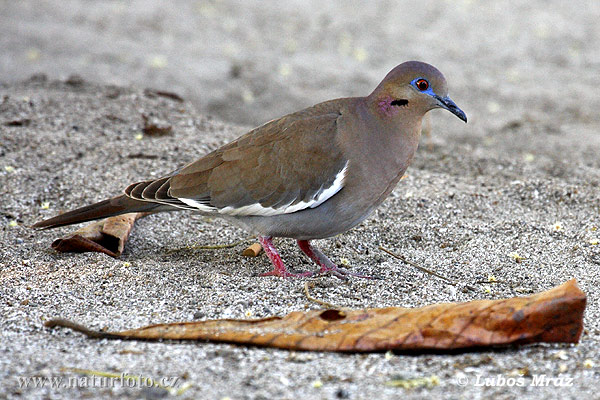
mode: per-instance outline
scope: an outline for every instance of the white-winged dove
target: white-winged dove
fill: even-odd
[[[262,275],[293,276],[309,276],[311,272],[296,274],[287,271],[272,241],[273,237],[296,238],[299,248],[320,267],[320,272],[342,277],[350,272],[338,267],[321,252],[310,244],[309,240],[331,237],[351,229],[365,219],[391,192],[405,172],[414,156],[420,137],[422,117],[431,109],[444,108],[466,122],[467,116],[448,96],[447,82],[439,70],[426,63],[411,61],[396,66],[368,97],[343,98],[327,101],[269,122],[176,171],[171,175],[130,185],[122,195],[71,211],[35,224],[34,228],[51,228],[133,212],[190,210],[225,218],[256,234],[275,269]]]

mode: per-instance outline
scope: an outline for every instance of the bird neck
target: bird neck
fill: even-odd
[[[411,162],[417,149],[421,133],[421,124],[423,115],[414,112],[409,108],[393,106],[393,111],[380,101],[372,103],[365,101],[358,107],[358,111],[362,116],[361,120],[368,120],[366,116],[371,114],[371,127],[366,135],[362,135],[365,145],[374,150],[370,153],[378,165],[388,165],[386,169],[403,173]]]
[[[405,118],[383,119],[373,114],[364,98],[352,102],[352,106],[345,110],[350,115],[341,117],[338,121],[341,135],[339,144],[350,161],[351,171],[347,182],[348,186],[360,181],[361,194],[359,206],[365,208],[366,212],[378,206],[391,192],[404,174],[411,162],[417,149],[421,130],[421,121],[422,117],[409,115]]]

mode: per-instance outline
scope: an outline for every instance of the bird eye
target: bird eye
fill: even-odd
[[[429,88],[429,84],[427,80],[423,79],[419,79],[415,82],[415,86],[421,91],[425,91]]]

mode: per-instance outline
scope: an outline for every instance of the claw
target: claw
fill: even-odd
[[[349,271],[343,268],[340,268],[331,261],[326,255],[316,248],[311,245],[308,240],[297,240],[298,245],[303,252],[320,267],[319,274],[329,274],[343,280],[348,280],[349,275],[361,278],[370,279],[375,279],[372,277]]]

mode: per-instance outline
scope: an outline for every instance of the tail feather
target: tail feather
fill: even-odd
[[[136,212],[145,212],[154,210],[162,205],[160,204],[135,200],[124,195],[112,198],[90,205],[79,208],[37,223],[31,227],[41,229],[48,229],[68,225],[100,219],[127,213]]]

